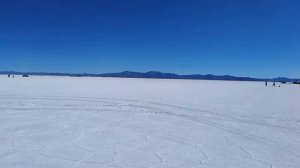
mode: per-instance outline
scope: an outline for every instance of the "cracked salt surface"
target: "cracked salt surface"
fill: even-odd
[[[283,85],[279,88],[265,87],[264,83],[256,82],[193,81],[187,80],[120,79],[116,78],[81,78],[59,77],[37,77],[9,79],[4,76],[0,76],[0,168],[7,168],[124,168],[194,168],[299,168],[300,162],[300,101],[300,87],[293,85]]]

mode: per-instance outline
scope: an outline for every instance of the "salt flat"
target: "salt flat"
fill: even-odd
[[[300,168],[300,86],[286,84],[279,87],[265,87],[263,82],[200,81],[190,80],[127,79],[115,78],[83,78],[61,77],[37,77],[9,79],[5,76],[0,76],[0,168],[101,168],[203,168]]]

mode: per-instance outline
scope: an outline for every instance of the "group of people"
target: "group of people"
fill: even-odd
[[[12,75],[8,74],[8,78],[14,78],[14,75]]]
[[[276,82],[273,82],[272,87],[276,87]],[[268,81],[265,81],[265,85],[267,88],[268,84]],[[277,86],[280,87],[280,85]]]

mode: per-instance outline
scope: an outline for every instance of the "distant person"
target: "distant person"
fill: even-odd
[[[10,78],[10,74],[8,74],[8,78]]]
[[[273,87],[275,87],[275,82],[273,82]]]
[[[14,75],[12,75],[12,78],[14,78]]]
[[[266,80],[265,82],[265,86],[269,85],[268,84]]]

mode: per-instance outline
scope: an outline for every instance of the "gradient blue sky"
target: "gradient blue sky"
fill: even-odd
[[[300,78],[300,0],[294,0],[158,0],[8,0],[0,0],[0,70],[62,72],[86,72],[91,73],[114,72],[126,70],[139,71],[159,70],[165,72],[172,72],[182,74],[226,74],[239,76],[262,77],[275,77],[279,76],[294,77]]]

